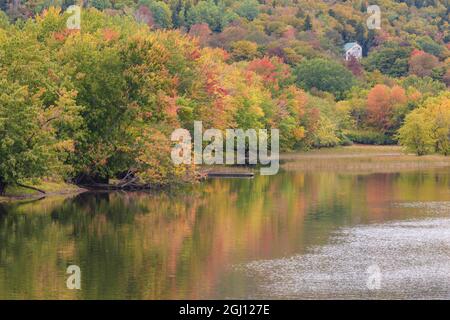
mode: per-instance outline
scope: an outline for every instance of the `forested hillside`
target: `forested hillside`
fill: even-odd
[[[450,5],[448,0],[369,1],[231,0],[165,0],[103,0],[83,1],[80,30],[68,30],[65,23],[70,15],[64,11],[77,1],[54,0],[0,1],[0,194],[7,185],[26,179],[57,175],[72,179],[102,181],[131,172],[146,184],[164,184],[190,177],[191,168],[173,166],[170,160],[170,134],[176,127],[192,128],[194,120],[202,120],[206,128],[279,128],[282,150],[299,150],[348,144],[355,142],[377,144],[400,143],[416,154],[450,153]],[[381,8],[381,29],[369,29],[365,23],[370,16],[366,9],[372,4]],[[363,59],[344,60],[344,44],[357,41],[363,49]]]

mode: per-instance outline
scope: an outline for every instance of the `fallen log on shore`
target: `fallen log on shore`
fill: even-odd
[[[135,191],[152,190],[159,189],[163,187],[162,185],[157,185],[145,183],[140,183],[138,178],[134,177],[127,177],[121,180],[117,183],[110,183],[90,182],[84,181],[81,183],[77,183],[78,186],[88,190],[103,191],[117,191],[121,190],[126,191]],[[197,172],[195,178],[198,181],[204,180],[208,178],[254,178],[254,172],[238,172],[210,171],[208,172]]]
[[[120,190],[129,191],[135,191],[156,189],[159,187],[158,186],[146,184],[139,184],[135,183],[125,184],[105,184],[98,183],[94,184],[87,184],[77,185],[80,187],[90,190],[111,191],[116,191]]]

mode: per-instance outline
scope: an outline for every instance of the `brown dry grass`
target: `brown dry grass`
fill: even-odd
[[[282,163],[282,168],[286,170],[302,171],[317,170],[368,172],[389,172],[403,170],[413,170],[433,168],[450,168],[450,157],[436,155],[432,155],[419,157],[415,155],[404,153],[401,147],[395,146],[377,146],[356,145],[352,146],[330,149],[315,150],[308,152],[285,153],[280,156]]]

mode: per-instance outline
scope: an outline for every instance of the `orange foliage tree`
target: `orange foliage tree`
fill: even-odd
[[[395,114],[398,109],[405,105],[407,101],[405,90],[399,86],[395,86],[391,88],[385,85],[379,84],[371,89],[367,97],[367,101],[368,123],[384,132],[388,131],[393,128],[396,124]]]

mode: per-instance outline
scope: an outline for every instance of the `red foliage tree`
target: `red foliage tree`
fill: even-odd
[[[439,66],[439,59],[434,56],[428,53],[424,52],[420,50],[413,50],[410,57],[409,62],[409,72],[420,77],[431,76],[433,69]]]
[[[270,57],[262,57],[264,58],[254,60],[250,62],[248,66],[248,70],[256,73],[261,76],[262,76],[263,80],[267,86],[271,87],[277,91],[280,87],[281,83],[290,77],[291,73],[289,68],[280,58],[276,57],[268,58]]]
[[[358,77],[362,75],[363,73],[363,68],[360,63],[355,57],[351,55],[349,60],[346,62],[346,66],[353,74],[354,75]]]
[[[199,24],[195,24],[191,26],[189,33],[189,35],[198,39],[200,45],[205,46],[208,42],[212,33],[212,32],[207,23],[203,23]]]
[[[135,17],[136,21],[141,22],[146,24],[150,27],[153,27],[155,23],[154,20],[153,15],[149,8],[146,6],[141,5],[135,13]]]

